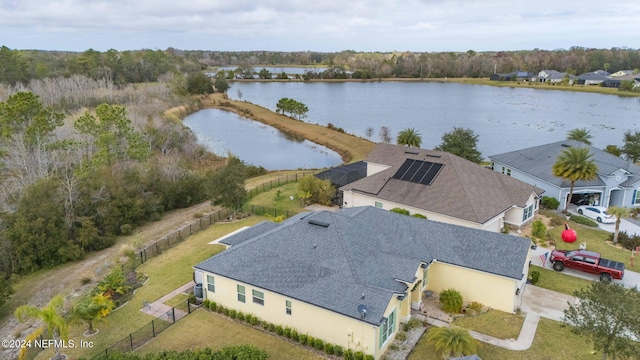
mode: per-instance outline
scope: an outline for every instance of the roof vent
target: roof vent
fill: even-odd
[[[363,318],[365,317],[367,312],[367,308],[366,305],[361,304],[357,306],[358,313],[360,314],[361,318]]]
[[[404,153],[406,154],[417,155],[419,154],[419,152],[409,151],[405,151]]]
[[[330,223],[320,221],[312,219],[308,221],[309,224],[324,227],[329,227]]]
[[[569,144],[564,144],[564,143],[560,145],[563,147],[567,147],[568,148],[572,146]]]
[[[429,154],[425,154],[425,156],[435,158],[440,158],[443,156],[439,155]]]

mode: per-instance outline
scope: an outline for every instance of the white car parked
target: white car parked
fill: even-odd
[[[577,208],[577,212],[580,214],[593,219],[598,222],[605,223],[616,223],[616,217],[606,212],[606,208],[601,206],[582,205]]]

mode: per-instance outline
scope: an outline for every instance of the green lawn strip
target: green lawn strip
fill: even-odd
[[[287,360],[312,360],[325,358],[294,343],[246,325],[233,321],[215,313],[200,309],[194,313],[184,318],[135,351],[143,354],[160,352],[164,350],[170,350],[183,351],[189,349],[203,348],[207,347],[217,350],[223,347],[244,344],[250,344],[269,352],[270,359]]]
[[[296,173],[299,179],[303,176],[309,176],[313,173],[318,171],[316,170],[282,170],[278,171],[275,171],[259,176],[251,178],[246,180],[245,185],[246,190],[250,190],[269,182],[273,181],[277,182],[278,178],[283,184],[287,179],[288,176],[289,181],[296,179]]]
[[[485,313],[474,316],[467,316],[454,319],[454,325],[472,330],[500,339],[517,339],[524,322],[524,316],[516,314],[511,314],[497,310],[492,309]]]
[[[253,205],[254,207],[259,206],[270,208],[274,208],[283,212],[288,211],[291,213],[297,213],[305,211],[299,199],[297,199],[297,189],[298,183],[294,182],[269,190],[254,197],[248,202],[248,206]],[[290,196],[294,196],[294,200],[290,200]],[[278,191],[280,191],[279,197],[278,195]]]
[[[537,271],[541,274],[539,280],[536,286],[555,291],[570,295],[575,294],[573,293],[590,285],[592,281],[588,280],[565,274],[561,272],[557,272],[551,269],[545,269],[533,266],[531,266],[529,272],[529,278],[532,271]]]
[[[624,249],[619,249],[605,243],[608,238],[609,233],[603,230],[582,225],[567,220],[570,227],[575,230],[578,236],[576,242],[572,243],[567,243],[562,240],[561,234],[564,229],[564,226],[557,226],[549,230],[549,232],[555,241],[557,250],[572,250],[577,249],[580,243],[586,242],[586,250],[599,252],[603,258],[609,259],[625,263],[625,268],[630,269],[630,260],[631,252]]]
[[[106,318],[104,322],[95,326],[100,330],[98,334],[86,339],[92,341],[95,346],[91,349],[68,349],[64,352],[71,357],[91,357],[137,330],[155,318],[140,311],[146,301],[152,302],[172,291],[182,285],[192,280],[193,266],[219,252],[225,249],[223,245],[208,245],[209,242],[240,228],[253,225],[266,219],[254,216],[236,222],[226,223],[218,223],[189,237],[181,243],[148,261],[136,269],[150,276],[147,282],[137,290],[132,300]],[[83,339],[82,334],[85,330],[85,324],[80,324],[70,328],[69,339]],[[50,357],[53,352],[45,351],[37,359],[44,359]]]
[[[534,341],[532,345],[528,350],[520,351],[511,351],[484,343],[478,342],[478,354],[482,359],[501,360],[554,360],[577,359],[597,359],[601,358],[601,354],[591,355],[592,345],[583,338],[571,332],[570,327],[564,325],[560,322],[554,321],[542,317],[539,322]],[[438,359],[434,346],[426,344],[426,335],[423,335],[407,360],[417,360]]]
[[[487,78],[449,78],[443,81],[446,82],[453,82],[466,84],[483,85],[502,87],[514,87],[535,89],[548,90],[556,90],[576,92],[583,92],[603,94],[623,96],[636,97],[640,96],[640,93],[625,91],[620,91],[616,88],[612,88],[597,86],[565,85],[555,85],[525,81],[494,81]],[[442,79],[424,79],[428,81],[442,81]]]
[[[179,294],[164,302],[164,304],[169,306],[174,307],[186,308],[186,303],[189,297],[188,295],[184,294]]]

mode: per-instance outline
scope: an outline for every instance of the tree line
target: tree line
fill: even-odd
[[[0,49],[0,82],[12,84],[40,79],[81,75],[93,79],[108,79],[119,85],[123,84],[156,81],[165,73],[184,74],[202,71],[220,66],[239,66],[238,74],[241,78],[246,70],[255,65],[324,65],[326,69],[308,72],[307,78],[321,77],[338,79],[350,77],[362,79],[395,77],[416,78],[468,77],[477,78],[487,77],[494,73],[505,73],[517,70],[537,72],[546,68],[576,74],[603,69],[611,71],[640,69],[640,50],[624,48],[596,49],[574,46],[569,49],[477,52],[473,50],[462,52],[358,52],[351,50],[330,53],[305,51],[299,52],[257,51],[235,52],[197,50],[193,51],[170,48],[163,50],[151,50],[119,51],[111,49],[103,53],[92,49],[81,52],[13,50],[3,45]],[[266,78],[268,74],[264,68],[260,77]]]

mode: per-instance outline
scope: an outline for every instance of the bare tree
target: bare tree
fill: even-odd
[[[383,125],[380,129],[379,133],[380,141],[383,143],[390,143],[391,141],[390,131],[388,127],[384,126]]]
[[[369,126],[365,131],[365,135],[369,141],[370,139],[371,141],[371,136],[373,135],[374,131],[373,127]]]

